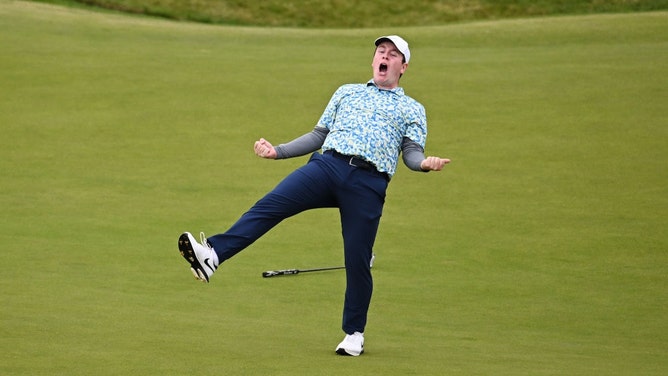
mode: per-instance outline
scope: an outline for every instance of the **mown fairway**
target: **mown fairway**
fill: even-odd
[[[668,168],[668,13],[567,17],[396,29],[314,30],[217,27],[90,12],[18,1],[0,1],[0,250],[0,375],[254,375],[663,375],[668,373]],[[366,336],[366,354],[356,359],[336,356],[344,285],[342,270],[262,280],[260,273],[267,269],[336,266],[343,262],[337,212],[316,210],[288,220],[221,268],[208,286],[194,281],[175,245],[180,231],[220,232],[305,158],[283,161],[263,161],[252,155],[252,142],[261,136],[279,144],[310,130],[338,84],[369,80],[373,38],[396,31],[411,42],[413,58],[401,85],[427,108],[430,130],[427,152],[453,158],[445,173],[417,174],[402,167],[392,182],[376,248],[375,291]]]

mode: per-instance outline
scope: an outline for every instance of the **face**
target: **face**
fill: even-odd
[[[374,83],[381,89],[392,89],[398,86],[400,76],[404,73],[407,68],[408,64],[403,62],[404,56],[391,41],[383,41],[377,46],[372,63]]]

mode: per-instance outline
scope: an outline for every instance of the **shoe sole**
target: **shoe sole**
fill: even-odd
[[[349,353],[343,348],[339,348],[335,351],[338,355],[347,356],[358,356],[364,353],[364,349],[362,349],[360,353],[356,355],[354,354]]]
[[[178,245],[179,250],[181,255],[186,261],[190,263],[192,273],[196,279],[206,283],[208,283],[208,278],[196,256],[189,237],[187,233],[183,233],[179,238]]]

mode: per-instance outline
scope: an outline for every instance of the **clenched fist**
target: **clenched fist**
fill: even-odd
[[[277,153],[274,147],[268,141],[261,137],[260,140],[256,141],[254,145],[254,151],[257,156],[264,158],[270,159],[274,159],[277,157]]]
[[[446,159],[438,157],[433,156],[429,156],[421,162],[420,168],[424,171],[440,171],[443,169],[444,165],[450,163],[450,159]]]

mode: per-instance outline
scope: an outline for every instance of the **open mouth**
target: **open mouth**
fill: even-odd
[[[381,63],[379,66],[379,72],[383,73],[386,72],[388,67],[387,66],[385,63]]]

